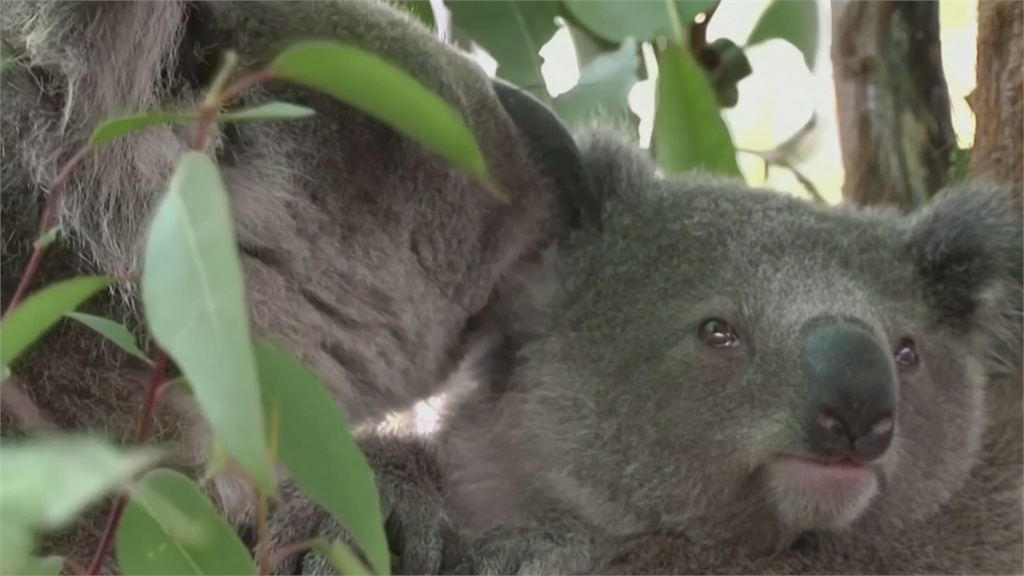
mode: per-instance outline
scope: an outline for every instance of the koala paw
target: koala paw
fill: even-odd
[[[548,528],[519,526],[498,528],[472,542],[473,562],[460,564],[455,570],[455,574],[475,574],[488,575],[509,574],[532,575],[558,575],[587,574],[595,568],[597,562],[594,553],[596,549],[591,538],[571,532],[559,532]]]
[[[380,442],[374,441],[362,447],[376,474],[387,538],[392,555],[392,574],[441,574],[469,558],[469,549],[445,513],[436,467],[431,454],[418,443]],[[271,550],[279,550],[291,544],[316,538],[324,538],[353,544],[354,540],[350,532],[328,512],[292,486],[283,489],[283,504],[271,515],[269,529]],[[314,551],[285,558],[273,567],[273,574],[334,575],[338,572],[324,557]]]

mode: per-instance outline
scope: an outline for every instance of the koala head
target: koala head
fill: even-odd
[[[546,324],[524,350],[523,387],[535,443],[545,459],[559,462],[556,472],[626,505],[633,516],[727,531],[764,526],[777,533],[840,529],[865,521],[899,526],[926,516],[962,485],[978,455],[986,422],[986,387],[1004,352],[1019,346],[1023,231],[1011,204],[1012,190],[979,187],[948,191],[917,213],[817,207],[796,198],[697,175],[659,178],[649,160],[605,134],[594,133],[580,141],[586,169],[602,212],[601,230],[577,235],[550,264],[554,282],[537,290],[533,300]]]

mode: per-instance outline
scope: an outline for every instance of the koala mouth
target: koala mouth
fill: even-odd
[[[851,490],[868,483],[875,478],[875,472],[872,467],[861,463],[852,458],[826,459],[798,456],[783,456],[778,462],[781,473],[795,483],[814,489],[813,491],[824,490],[830,492]]]
[[[876,466],[862,463],[850,458],[826,460],[799,455],[785,454],[773,459],[769,466],[769,481],[777,509],[787,520],[788,524],[801,528],[834,528],[849,523],[862,512],[878,491],[879,478]]]

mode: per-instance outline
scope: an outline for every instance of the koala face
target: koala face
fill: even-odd
[[[950,193],[916,215],[818,208],[794,198],[699,178],[657,179],[634,166],[616,174],[606,168],[598,183],[607,204],[601,232],[578,238],[559,263],[557,288],[544,296],[551,317],[546,336],[526,347],[530,376],[539,381],[528,411],[554,410],[563,423],[551,426],[547,458],[564,458],[592,489],[624,496],[635,515],[714,527],[717,521],[769,525],[787,532],[848,527],[855,522],[905,523],[926,516],[962,485],[978,451],[985,425],[985,389],[998,341],[1008,335],[1019,300],[1022,230],[1002,190],[966,190]]]

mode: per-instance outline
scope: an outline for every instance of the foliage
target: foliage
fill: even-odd
[[[815,0],[774,0],[761,15],[744,48],[723,37],[709,42],[704,38],[708,23],[714,15],[720,0],[690,0],[664,1],[645,0],[615,1],[565,0],[558,2],[478,2],[461,0],[446,3],[457,35],[470,37],[498,62],[497,75],[527,90],[550,105],[569,126],[580,129],[598,118],[637,133],[637,120],[627,104],[630,91],[641,78],[654,75],[641,58],[643,46],[654,47],[659,71],[653,142],[657,163],[668,172],[702,170],[739,177],[736,150],[719,110],[737,104],[737,83],[753,72],[744,50],[773,38],[787,41],[800,50],[810,68],[818,47],[818,8]],[[553,100],[542,82],[539,49],[556,31],[555,15],[568,27],[581,69],[578,84]]]
[[[312,109],[276,101],[245,109],[224,109],[236,95],[267,80],[287,81],[320,91],[361,110],[405,134],[502,197],[507,194],[493,180],[474,136],[457,112],[405,71],[353,46],[320,40],[287,45],[266,68],[245,72],[229,86],[230,64],[218,76],[205,103],[195,110],[152,110],[111,119],[94,128],[86,148],[65,165],[51,187],[50,202],[55,203],[68,174],[89,151],[136,131],[163,124],[196,124],[194,150],[182,156],[149,224],[140,284],[146,331],[154,338],[146,352],[126,325],[76,309],[94,294],[122,280],[104,276],[84,276],[55,282],[22,299],[36,269],[31,265],[0,324],[0,364],[6,388],[11,367],[64,317],[83,324],[149,367],[151,373],[135,442],[144,442],[161,393],[173,382],[186,384],[213,427],[219,458],[210,466],[242,475],[251,485],[260,510],[274,494],[274,465],[281,462],[301,488],[350,530],[365,562],[342,542],[321,540],[308,543],[344,573],[390,574],[390,556],[373,473],[350,433],[345,415],[318,378],[290,355],[253,338],[229,200],[218,166],[206,152],[208,135],[214,123],[288,121],[311,117]],[[718,3],[714,0],[663,2],[565,2],[450,2],[454,26],[497,58],[499,75],[545,100],[569,125],[580,126],[597,117],[636,124],[628,105],[629,90],[648,72],[640,53],[643,46],[655,46],[659,66],[656,161],[668,172],[700,169],[737,176],[735,149],[720,114],[721,93],[751,72],[740,47],[728,42],[703,42],[703,30]],[[265,559],[254,560],[195,480],[156,465],[159,454],[150,448],[120,446],[110,439],[67,432],[5,443],[0,468],[0,573],[57,574],[63,567],[63,558],[33,556],[39,532],[61,528],[104,497],[117,496],[108,530],[89,570],[94,573],[114,540],[121,569],[130,574],[250,574],[269,571]],[[540,49],[557,30],[558,19],[570,28],[582,69],[578,85],[553,99],[542,82]],[[782,7],[779,0],[764,15],[749,43],[783,37],[810,55],[817,43],[816,33],[786,23],[810,21],[808,8]],[[32,261],[63,235],[44,217]],[[397,2],[431,27],[436,17],[428,2]],[[168,382],[165,370],[172,359],[183,377]]]

